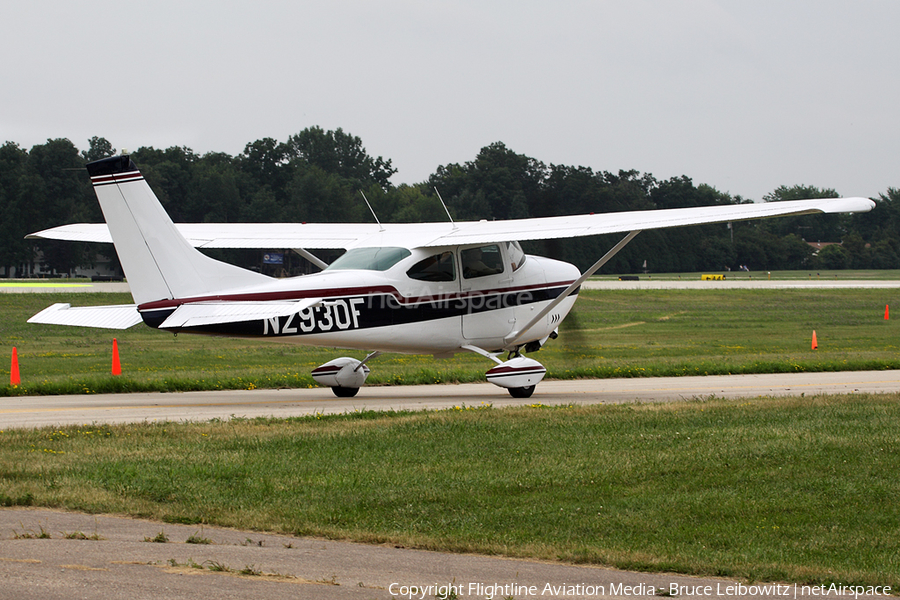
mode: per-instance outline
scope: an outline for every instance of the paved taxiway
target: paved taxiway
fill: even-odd
[[[582,287],[588,289],[634,290],[653,289],[813,289],[857,289],[861,288],[884,289],[900,288],[900,280],[847,280],[811,278],[807,280],[782,280],[748,279],[745,275],[744,279],[706,280],[689,279],[679,280],[643,278],[637,281],[588,280]]]
[[[0,293],[63,293],[67,294],[74,293],[127,293],[131,290],[126,282],[71,282],[65,279],[57,279],[49,280],[34,279],[30,280],[12,280],[0,281]]]
[[[179,525],[103,515],[87,515],[40,509],[0,509],[0,597],[21,600],[159,600],[208,598],[323,599],[358,598],[362,600],[409,597],[409,587],[455,584],[458,598],[488,598],[488,585],[518,585],[518,589],[497,590],[493,597],[562,599],[577,598],[651,598],[669,594],[677,586],[676,598],[715,596],[721,600],[777,598],[772,586],[751,588],[745,581],[743,593],[726,593],[737,582],[654,573],[633,573],[599,567],[416,550],[386,545],[370,545],[189,525]],[[815,598],[800,587],[787,586],[788,597]],[[438,589],[424,590],[412,598],[438,598]],[[185,543],[190,536],[210,540],[208,544]],[[169,539],[166,543],[147,542],[162,533]],[[66,539],[78,533],[98,539]],[[235,572],[248,568],[255,575],[241,576]],[[49,535],[49,539],[34,539],[41,534]],[[210,567],[230,570],[213,572]]]
[[[503,390],[489,383],[451,385],[363,387],[356,398],[338,399],[327,388],[217,391],[177,393],[150,393],[12,397],[0,399],[0,429],[77,424],[227,419],[233,417],[283,417],[316,414],[329,414],[368,410],[434,410],[488,404],[497,407],[537,403],[550,404],[589,404],[668,401],[711,397],[735,398],[780,395],[869,392],[900,392],[900,371],[866,371],[812,373],[553,381],[542,381],[532,399],[514,400]]]

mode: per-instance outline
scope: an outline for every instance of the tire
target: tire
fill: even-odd
[[[530,385],[532,386],[513,388],[508,388],[510,395],[514,398],[518,398],[523,399],[531,397],[535,390],[536,385]]]
[[[342,398],[347,398],[356,396],[360,388],[350,387],[344,387],[336,386],[331,388],[335,396]]]

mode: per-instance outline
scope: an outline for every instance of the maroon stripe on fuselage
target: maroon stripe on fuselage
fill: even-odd
[[[263,292],[204,296],[192,298],[153,301],[138,306],[139,311],[174,308],[184,304],[215,301],[224,301],[243,302],[290,301],[311,298],[321,298],[387,294],[393,296],[398,303],[406,305],[462,299],[498,294],[512,293],[540,289],[550,289],[570,285],[573,281],[564,281],[551,283],[467,292],[458,292],[435,296],[403,297],[394,286],[377,286],[296,290],[276,292]]]

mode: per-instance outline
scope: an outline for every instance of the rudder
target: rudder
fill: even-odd
[[[267,276],[212,259],[191,246],[176,228],[149,185],[128,155],[120,155],[89,163],[87,169],[134,299],[138,305],[151,301],[204,295],[264,283],[272,279]]]

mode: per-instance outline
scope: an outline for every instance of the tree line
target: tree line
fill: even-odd
[[[454,220],[504,219],[743,203],[750,201],[683,176],[662,180],[636,170],[595,171],[587,167],[548,164],[515,152],[499,141],[481,149],[472,161],[439,166],[426,182],[394,185],[390,180],[395,171],[390,160],[368,155],[360,139],[343,131],[310,127],[282,142],[267,137],[247,144],[239,156],[212,152],[200,156],[187,147],[140,148],[130,154],[175,222],[371,222],[373,218],[359,193],[364,192],[382,222],[446,221],[447,217],[434,189],[438,189]],[[643,232],[602,269],[606,273],[722,271],[746,266],[752,270],[900,268],[900,189],[890,188],[876,199],[877,207],[869,213],[807,216]],[[97,253],[113,254],[110,246],[27,240],[25,234],[68,223],[103,221],[84,164],[115,154],[116,150],[102,137],[93,137],[82,152],[69,139],[53,139],[27,150],[10,141],[0,147],[0,274],[24,273],[39,255],[44,272],[68,273],[79,265],[89,265]],[[618,241],[619,236],[525,242],[526,251],[566,260],[584,269]],[[835,190],[804,186],[782,186],[763,197],[764,201],[838,196]],[[259,251],[223,251],[218,257],[247,266],[259,265]],[[806,242],[836,243],[817,251]]]

